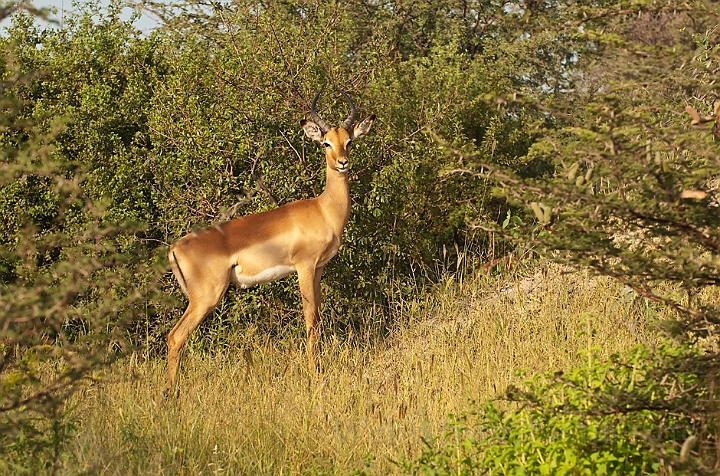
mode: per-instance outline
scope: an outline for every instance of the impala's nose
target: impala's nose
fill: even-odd
[[[343,170],[347,170],[349,161],[346,159],[339,159],[338,162],[338,170],[342,171]]]

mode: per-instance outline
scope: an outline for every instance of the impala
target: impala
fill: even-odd
[[[345,92],[339,91],[350,107],[350,114],[340,127],[334,129],[317,114],[316,106],[322,90],[313,98],[310,114],[314,122],[302,120],[300,124],[307,137],[320,143],[324,147],[326,164],[326,188],[318,197],[291,202],[272,210],[239,218],[186,235],[172,245],[168,254],[172,270],[189,302],[187,309],[168,335],[168,364],[167,387],[168,393],[179,390],[177,380],[181,353],[189,335],[216,306],[232,281],[242,289],[280,279],[293,273],[298,275],[307,335],[307,356],[311,372],[318,368],[317,349],[321,276],[325,265],[338,251],[350,212],[350,202],[348,180],[350,146],[353,140],[361,138],[369,132],[375,117],[370,116],[355,126],[357,115],[355,105]]]

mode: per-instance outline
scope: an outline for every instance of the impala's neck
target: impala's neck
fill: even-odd
[[[348,179],[348,172],[342,173],[328,166],[326,169],[326,186],[324,191],[318,198],[326,212],[338,226],[337,233],[341,234],[349,218],[350,212],[350,203]]]

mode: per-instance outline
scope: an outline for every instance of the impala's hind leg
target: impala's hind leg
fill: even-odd
[[[190,282],[188,288],[189,305],[181,318],[169,333],[167,339],[168,348],[167,363],[167,382],[166,395],[179,394],[178,375],[182,351],[188,337],[200,324],[207,315],[213,310],[224,294],[229,284],[229,271],[224,277],[205,280],[202,284],[202,288],[194,288]]]

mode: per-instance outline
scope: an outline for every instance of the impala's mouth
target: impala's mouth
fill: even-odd
[[[349,169],[349,165],[338,165],[336,169],[338,172],[343,173],[347,172]]]

